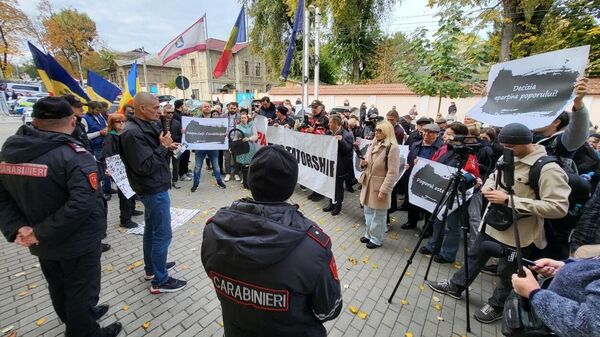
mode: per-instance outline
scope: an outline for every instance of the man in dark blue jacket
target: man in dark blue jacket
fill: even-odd
[[[297,181],[298,169],[297,160],[280,145],[264,147],[257,151],[250,165],[248,181],[254,200],[242,199],[234,202],[230,207],[223,208],[206,224],[202,245],[202,262],[221,303],[226,337],[267,336],[302,336],[325,337],[327,332],[322,323],[337,317],[342,309],[341,290],[330,238],[315,224],[298,211],[298,206],[284,202],[292,195]]]
[[[52,304],[60,320],[66,324],[66,336],[73,337],[77,336],[102,337],[118,335],[122,327],[120,323],[114,323],[102,329],[96,321],[108,311],[108,305],[96,306],[99,298],[101,270],[100,264],[101,250],[101,238],[106,230],[106,209],[105,202],[98,190],[98,167],[93,157],[82,145],[71,137],[77,121],[68,102],[63,97],[45,97],[33,105],[33,127],[23,126],[3,144],[0,158],[0,229],[7,240],[29,248],[31,253],[39,258],[40,266],[48,285]]]
[[[168,271],[176,264],[172,262],[167,263],[167,255],[172,236],[170,209],[170,200],[168,192],[171,185],[171,176],[168,163],[170,152],[179,145],[173,142],[170,132],[164,133],[158,130],[154,123],[160,119],[159,101],[153,94],[142,92],[134,96],[134,118],[126,123],[125,129],[120,135],[121,157],[126,168],[128,178],[132,188],[139,196],[145,207],[145,228],[143,242],[143,248],[146,280],[151,280],[150,293],[155,294],[178,291],[186,287],[186,281],[176,279],[169,276]]]
[[[329,205],[322,210],[325,212],[330,212],[334,216],[340,214],[344,197],[344,193],[343,184],[345,179],[350,175],[354,173],[352,161],[353,157],[353,137],[351,133],[342,126],[342,118],[338,115],[332,115],[329,120],[329,125],[330,129],[328,132],[338,140],[338,148],[336,168],[335,193],[335,199],[330,201]]]

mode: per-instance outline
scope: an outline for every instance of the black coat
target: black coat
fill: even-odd
[[[324,337],[327,333],[321,322],[335,319],[342,309],[341,290],[334,257],[331,250],[331,240],[321,229],[298,211],[298,206],[285,203],[263,203],[242,199],[225,208],[220,209],[207,224],[204,230],[201,253],[202,262],[221,303],[225,333],[229,337],[266,336],[283,336],[290,337],[303,336]]]
[[[174,118],[171,121],[169,130],[171,134],[171,138],[172,138],[174,142],[181,143],[182,139],[182,123]]]
[[[121,158],[126,168],[128,178],[132,188],[138,195],[148,195],[166,191],[170,188],[171,182],[171,174],[169,170],[169,150],[160,144],[159,137],[160,132],[154,123],[144,121],[134,117],[132,120],[127,122],[124,130],[119,136]]]
[[[29,248],[32,254],[47,259],[68,259],[80,256],[99,248],[101,237],[106,231],[106,205],[99,188],[98,173],[98,166],[93,156],[69,135],[60,133],[41,131],[27,126],[23,126],[3,144],[1,155],[0,173],[0,229],[9,242],[15,241],[18,228],[25,226],[31,226],[40,244]]]
[[[354,140],[353,136],[351,132],[343,128],[338,131],[337,135],[342,135],[342,140],[338,140],[337,166],[336,168],[337,174],[336,172],[337,177],[345,177],[349,174],[353,174],[353,154],[354,156],[353,148],[353,144]]]
[[[120,154],[119,138],[119,134],[108,133],[104,140],[102,152],[102,156],[103,158],[107,158],[115,155]]]
[[[82,144],[87,150],[91,152],[91,147],[90,143],[85,126],[81,122],[82,117],[77,117],[77,120],[75,128],[72,134],[71,134],[73,138],[74,138]]]

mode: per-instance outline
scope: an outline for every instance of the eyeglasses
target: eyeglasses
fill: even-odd
[[[174,114],[174,112],[165,112],[168,114]]]
[[[383,131],[383,130],[378,128],[374,130],[376,131],[374,132],[378,133],[382,133]]]

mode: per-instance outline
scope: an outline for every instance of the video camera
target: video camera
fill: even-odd
[[[477,136],[455,135],[450,142],[450,144],[456,153],[460,155],[477,154],[482,146],[478,141]]]
[[[374,128],[377,123],[383,121],[384,119],[384,117],[373,114],[372,115],[368,117],[368,118],[365,122],[365,126],[373,127]]]

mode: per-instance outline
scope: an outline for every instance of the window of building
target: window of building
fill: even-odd
[[[244,70],[245,76],[249,76],[249,61],[245,61],[244,66]]]
[[[192,58],[191,60],[190,58],[191,74],[192,77],[196,77],[197,75],[196,67],[196,63],[194,58]]]
[[[199,89],[192,89],[192,95],[194,95],[196,99],[199,99],[200,94],[199,93]]]
[[[255,75],[255,76],[259,77],[261,76],[260,72],[261,74],[261,65],[259,61],[257,64],[256,62]]]

